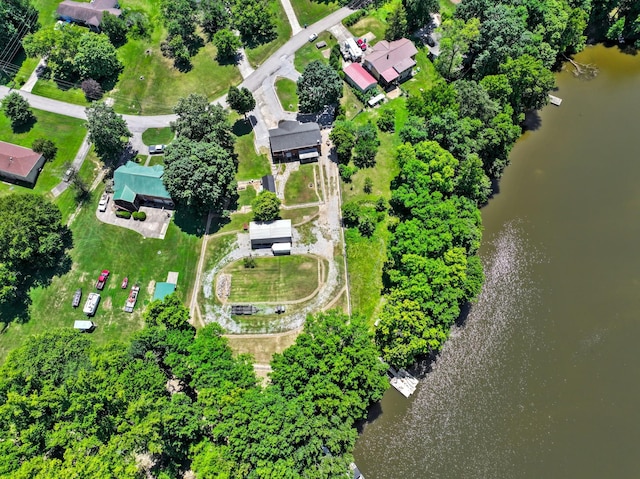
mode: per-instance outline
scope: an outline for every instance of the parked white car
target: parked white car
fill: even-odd
[[[309,36],[309,42],[312,42],[318,38],[318,35],[315,33],[314,33]]]
[[[109,200],[109,196],[105,193],[106,194],[103,194],[99,202],[98,209],[101,213],[102,212],[106,211]]]
[[[164,151],[166,147],[167,146],[163,144],[160,144],[156,145],[150,145],[149,148],[149,154],[159,154],[164,153]]]

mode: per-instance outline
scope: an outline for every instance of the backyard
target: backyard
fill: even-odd
[[[285,204],[290,205],[311,203],[319,201],[318,194],[316,190],[317,186],[315,176],[317,166],[313,164],[303,164],[298,170],[291,172],[285,186]]]
[[[384,39],[387,26],[386,19],[388,14],[394,10],[400,2],[400,0],[393,0],[388,3],[386,3],[379,8],[368,12],[368,14],[353,25],[347,28],[355,37],[360,37],[371,31],[376,40],[370,42],[372,45],[379,41]]]
[[[323,61],[324,63],[328,63],[328,57],[323,54],[323,50],[330,49],[337,43],[336,40],[330,32],[326,31],[319,34],[317,39],[312,42],[308,42],[295,52],[294,61],[294,67],[298,72],[302,72],[307,64],[315,60]],[[322,41],[326,42],[327,46],[322,49],[318,49],[315,44]]]
[[[297,112],[298,108],[297,83],[287,78],[278,78],[275,83],[276,92],[281,105],[284,110],[293,112]]]
[[[13,133],[9,121],[4,115],[0,113],[0,140],[30,148],[34,140],[38,138],[51,139],[59,149],[54,160],[46,163],[38,178],[34,189],[0,182],[0,194],[5,194],[9,192],[31,192],[44,194],[49,192],[53,187],[59,183],[68,163],[73,161],[86,134],[83,120],[77,119],[40,110],[32,109],[37,120],[29,131],[22,133]]]
[[[290,256],[262,257],[254,258],[255,268],[245,268],[243,260],[237,261],[224,268],[221,273],[231,275],[231,287],[228,302],[265,302],[269,303],[300,300],[309,296],[318,288],[319,271],[320,259],[312,256],[294,255]]]
[[[254,140],[255,134],[249,122],[238,116],[232,115],[232,122],[235,117],[236,119],[233,125],[233,132],[236,136],[235,148],[235,152],[238,156],[239,163],[236,178],[238,180],[245,180],[258,179],[271,172],[269,161],[265,153],[256,154]]]

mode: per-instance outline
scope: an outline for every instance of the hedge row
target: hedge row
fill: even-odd
[[[363,9],[355,12],[351,14],[344,19],[342,23],[346,26],[351,26],[358,22],[360,19],[367,15],[367,10]]]

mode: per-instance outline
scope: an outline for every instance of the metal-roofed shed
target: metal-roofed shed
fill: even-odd
[[[249,227],[249,236],[252,249],[259,248],[269,248],[276,243],[292,243],[292,224],[290,219],[285,220],[279,220],[268,222],[250,222]]]

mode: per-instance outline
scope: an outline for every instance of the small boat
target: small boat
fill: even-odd
[[[128,285],[128,277],[125,277],[122,282],[121,287],[122,289],[126,289]]]

